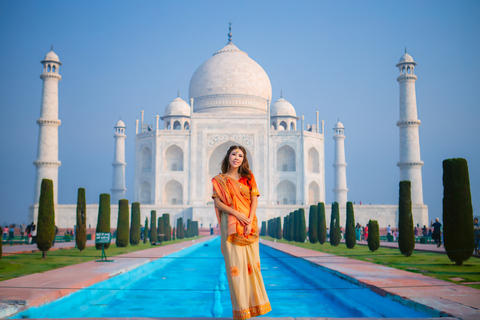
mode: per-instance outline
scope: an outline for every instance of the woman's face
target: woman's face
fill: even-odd
[[[243,162],[244,156],[243,152],[239,149],[236,149],[232,151],[229,156],[229,163],[231,168],[233,168],[237,169],[240,167]]]

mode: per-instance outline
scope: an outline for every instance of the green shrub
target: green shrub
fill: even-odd
[[[415,247],[415,243],[414,226],[412,212],[411,189],[411,181],[401,181],[399,185],[399,218],[398,227],[399,231],[398,240],[399,249],[402,254],[408,257],[413,253]],[[393,242],[393,236],[389,235],[392,239]]]
[[[330,244],[333,246],[338,246],[340,242],[341,238],[341,234],[339,220],[339,206],[337,202],[333,202],[331,210],[330,231]]]
[[[355,247],[356,241],[356,232],[354,214],[354,210],[352,202],[347,202],[346,211],[346,220],[345,239],[347,248],[351,249]]]
[[[181,217],[177,219],[177,239],[183,239],[184,237],[184,232],[183,217],[182,219]]]
[[[282,218],[278,217],[276,219],[276,238],[278,239],[282,239],[282,232],[281,219]]]
[[[100,194],[99,205],[99,209],[97,222],[96,233],[111,233],[110,224],[110,216],[111,212],[110,203],[110,194]],[[96,250],[102,250],[102,244],[96,244]],[[107,243],[103,245],[105,249],[109,249],[110,243]]]
[[[157,240],[160,242],[165,241],[166,236],[165,235],[164,225],[163,221],[163,217],[159,217],[157,221],[158,221],[157,226]]]
[[[326,222],[325,209],[325,205],[323,202],[319,202],[317,210],[318,210],[318,239],[319,243],[323,245],[326,241],[327,239]]]
[[[380,245],[379,228],[378,221],[374,220],[369,220],[368,227],[368,238],[367,240],[370,251],[374,252],[379,249]]]
[[[262,236],[266,236],[266,230],[267,226],[266,225],[266,221],[262,221],[262,225],[260,235]]]
[[[119,200],[118,211],[117,229],[116,244],[117,247],[127,247],[129,242],[129,205],[128,200],[124,199]]]
[[[46,259],[46,252],[51,248],[55,235],[55,223],[54,202],[54,198],[53,181],[48,179],[43,179],[41,185],[41,190],[39,202],[36,243],[39,250],[42,251],[42,259]]]
[[[288,240],[291,241],[295,241],[295,217],[294,212],[290,212],[289,217],[289,236]]]
[[[164,241],[168,241],[172,240],[171,232],[170,215],[171,214],[165,213],[162,215],[164,227],[164,232],[165,236],[164,237]]]
[[[146,217],[145,222],[144,233],[144,237],[143,242],[145,245],[148,240],[148,236],[149,234],[148,229],[149,231],[148,217]]]
[[[82,252],[86,247],[87,236],[86,223],[86,207],[85,188],[78,188],[77,200],[76,223],[75,237],[76,243],[77,248]]]
[[[299,242],[303,242],[302,243],[306,241],[307,234],[306,229],[306,225],[305,210],[302,208],[300,208],[299,211],[300,218],[299,237]]]
[[[293,215],[294,219],[294,241],[296,242],[300,242],[300,214],[299,210],[295,210]]]
[[[64,237],[65,242],[70,242],[72,240],[72,236],[69,234],[65,234]]]
[[[150,242],[153,246],[154,245],[158,242],[157,235],[156,221],[157,222],[156,216],[156,212],[155,210],[151,210],[150,227]]]
[[[176,238],[176,229],[177,228],[173,227],[172,238],[172,240],[175,240]]]
[[[141,221],[140,214],[141,216],[140,207],[140,203],[138,202],[134,202],[131,206],[131,217],[130,238],[130,244],[133,245],[137,245],[140,243],[141,235],[141,224],[140,226]]]
[[[284,217],[283,225],[284,225],[283,229],[283,233],[282,235],[285,240],[288,240],[288,215]]]
[[[456,158],[452,159],[447,159],[443,161],[443,178],[444,194],[443,201],[444,245],[448,256],[450,260],[455,262],[456,265],[460,266],[472,256],[474,248],[474,237],[473,212],[467,160],[461,158]]]
[[[191,219],[187,219],[187,224],[186,237],[188,238],[193,236],[192,233],[192,226]]]
[[[308,229],[309,241],[313,244],[318,242],[318,206],[316,205],[312,205],[310,206],[309,215],[309,225]]]

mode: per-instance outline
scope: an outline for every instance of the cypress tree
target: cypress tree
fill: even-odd
[[[266,236],[266,230],[267,226],[266,225],[266,221],[262,221],[261,233],[259,234],[262,236]]]
[[[401,253],[406,256],[410,256],[413,252],[415,247],[415,243],[414,226],[412,212],[411,189],[411,182],[407,180],[408,181],[401,181],[399,185],[399,218],[398,227],[399,231],[398,242],[399,248]]]
[[[323,245],[326,241],[327,237],[326,227],[325,206],[324,202],[320,202],[317,209],[318,211],[318,239],[319,243]]]
[[[157,221],[158,221],[157,225],[157,240],[160,242],[164,241],[164,240],[166,237],[164,228],[163,217],[159,217]]]
[[[295,227],[294,234],[294,241],[296,242],[300,242],[300,214],[299,210],[295,210],[294,213],[294,223]]]
[[[87,235],[86,224],[86,207],[85,188],[78,188],[77,201],[76,224],[75,237],[76,245],[80,252],[86,248]]]
[[[127,199],[119,199],[118,212],[117,228],[116,247],[127,247],[129,242],[129,207],[128,209],[129,204]]]
[[[187,229],[186,236],[187,238],[192,237],[192,226],[191,219],[187,219]]]
[[[369,220],[368,227],[368,238],[367,240],[370,251],[374,252],[379,249],[380,246],[379,229],[378,221],[374,220]]]
[[[182,219],[181,217],[177,219],[177,239],[183,239],[184,237],[184,232],[183,217]]]
[[[299,242],[303,242],[302,243],[306,241],[307,232],[306,231],[306,225],[305,210],[302,208],[300,208],[299,211],[300,218],[299,235]]]
[[[283,231],[283,238],[286,240],[288,240],[288,216],[286,216],[284,217],[283,226],[284,224]]]
[[[172,238],[172,240],[175,240],[176,238],[176,229],[177,228],[173,227]]]
[[[46,252],[51,248],[55,235],[55,219],[54,206],[53,181],[48,179],[43,179],[41,185],[41,190],[39,202],[38,216],[37,229],[37,246],[40,251],[42,251],[42,259],[46,259]]]
[[[443,178],[444,194],[443,201],[444,245],[449,259],[459,266],[462,266],[464,261],[466,261],[472,256],[474,248],[474,237],[473,214],[468,167],[467,161],[462,158],[454,158],[452,159],[447,159],[443,161]]]
[[[338,202],[334,202],[332,205],[331,213],[330,230],[330,244],[333,246],[338,246],[340,242],[341,238],[340,226],[339,222],[339,207]]]
[[[356,232],[354,214],[354,210],[352,202],[347,202],[346,207],[346,220],[345,239],[347,248],[351,249],[355,247],[356,241]]]
[[[157,235],[156,220],[157,222],[156,216],[156,212],[155,210],[151,210],[150,229],[150,242],[153,246],[154,245],[157,243]]]
[[[164,213],[162,217],[163,217],[164,230],[165,238],[164,236],[164,241],[168,241],[172,240],[171,237],[171,229],[170,218],[170,214],[166,213]]]
[[[130,244],[133,245],[138,245],[140,242],[141,235],[140,218],[140,203],[138,202],[133,202],[131,206],[131,218],[130,239]]]
[[[110,194],[100,194],[99,205],[99,209],[97,222],[96,233],[111,233],[110,226],[110,216],[111,212],[110,203]],[[96,250],[102,250],[102,244],[96,244]],[[103,245],[105,249],[109,249],[110,243],[107,243]]]
[[[144,232],[144,236],[143,243],[145,244],[147,242],[148,238],[149,231],[148,233],[149,226],[148,221],[148,217],[146,217],[145,222]]]
[[[282,239],[282,232],[281,219],[282,218],[278,217],[276,219],[276,238],[278,239]]]
[[[290,212],[289,217],[289,241],[294,241],[295,239],[295,227],[294,212]]]
[[[310,206],[309,215],[309,226],[308,231],[309,239],[310,243],[314,244],[314,243],[318,242],[318,206],[316,205],[312,205]]]

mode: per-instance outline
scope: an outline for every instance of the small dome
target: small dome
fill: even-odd
[[[400,58],[399,63],[414,63],[414,61],[412,57],[413,56],[411,56],[407,53],[406,53]]]
[[[335,126],[334,129],[344,129],[344,125],[339,121],[338,121]]]
[[[281,98],[275,102],[271,107],[270,112],[270,116],[289,116],[296,117],[296,113],[295,109],[292,104],[288,101],[282,98]]]
[[[186,101],[185,101],[179,97],[177,97],[177,98],[171,101],[167,106],[164,113],[164,117],[171,116],[185,116],[189,117],[190,115],[190,107]]]
[[[115,127],[124,127],[125,129],[125,125],[123,121],[121,120],[119,120],[116,125]]]
[[[43,61],[41,62],[46,62],[50,61],[52,62],[56,62],[60,64],[61,64],[59,59],[58,55],[53,52],[53,50],[49,52],[48,52],[45,57]]]

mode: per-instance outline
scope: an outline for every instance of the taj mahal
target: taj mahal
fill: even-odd
[[[141,111],[137,120],[129,121],[135,129],[135,150],[125,150],[125,138],[129,131],[123,121],[119,120],[114,127],[114,145],[113,178],[111,192],[112,205],[111,226],[116,228],[118,200],[125,198],[125,170],[135,171],[133,201],[141,203],[142,222],[154,209],[159,214],[170,212],[172,227],[179,217],[196,220],[204,227],[217,225],[213,206],[211,179],[220,172],[220,162],[231,145],[242,145],[246,149],[250,167],[256,178],[260,192],[257,213],[260,222],[275,217],[282,217],[299,208],[304,208],[308,218],[309,205],[325,202],[325,194],[333,190],[334,200],[340,204],[341,225],[345,226],[345,207],[348,200],[347,167],[344,141],[348,132],[340,120],[326,131],[324,120],[319,122],[319,113],[298,117],[294,106],[282,96],[277,101],[272,101],[272,87],[269,77],[262,67],[234,44],[230,30],[227,44],[197,68],[189,83],[189,99],[183,100],[179,95],[158,112],[164,116],[152,116]],[[61,163],[58,158],[58,129],[62,122],[58,118],[58,90],[61,62],[52,49],[41,62],[43,66],[41,77],[43,86],[40,116],[37,159],[33,162],[36,168],[34,202],[29,211],[30,221],[37,221],[40,185],[43,178],[53,179],[54,185],[56,226],[70,228],[76,224],[76,204],[58,204],[58,176]],[[428,225],[428,209],[423,200],[420,150],[415,87],[417,77],[414,73],[416,63],[406,51],[396,66],[400,70],[397,79],[400,88],[399,117],[397,124],[400,134],[399,180],[410,180],[412,184],[413,215],[415,224]],[[369,219],[378,220],[381,228],[398,223],[398,205],[361,205],[355,204],[355,220],[365,226]],[[87,225],[96,226],[98,204],[87,204]],[[135,152],[135,165],[128,169],[125,162],[125,152]],[[325,170],[334,170],[334,186],[325,186]],[[324,150],[325,138],[334,139],[334,150]],[[325,166],[325,154],[334,159],[333,167]],[[326,204],[327,224],[330,219],[330,204]]]

